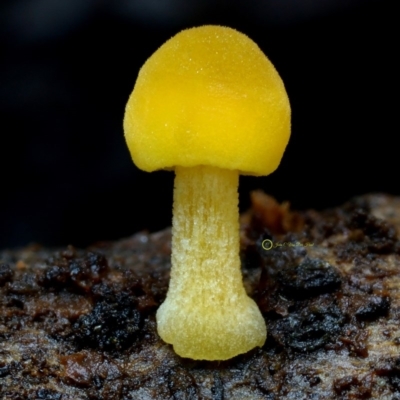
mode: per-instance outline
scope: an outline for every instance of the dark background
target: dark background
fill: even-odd
[[[399,152],[395,143],[398,99],[396,54],[398,47],[394,2],[373,0],[253,0],[233,1],[197,0],[2,0],[0,11],[0,248],[11,247],[37,242],[52,246],[72,244],[84,246],[99,240],[113,240],[143,229],[158,230],[171,224],[173,173],[163,171],[150,174],[139,171],[132,163],[123,138],[122,123],[125,105],[141,65],[162,43],[182,29],[205,24],[227,25],[245,33],[256,42],[272,61],[285,83],[292,106],[292,137],[279,169],[272,175],[263,178],[243,177],[240,184],[241,211],[249,206],[249,191],[259,188],[281,200],[289,200],[296,209],[334,207],[355,195],[379,191],[399,195],[398,158]]]

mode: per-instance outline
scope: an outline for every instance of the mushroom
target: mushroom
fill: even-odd
[[[255,43],[245,35],[231,28],[219,26],[202,26],[182,31],[162,45],[146,62],[141,69],[125,110],[124,125],[125,137],[133,159],[138,167],[149,172],[160,169],[174,169],[175,175],[172,234],[171,276],[167,297],[156,313],[157,329],[161,339],[173,346],[176,353],[183,357],[202,360],[225,360],[264,344],[266,339],[266,324],[256,304],[247,294],[243,285],[239,252],[238,174],[261,176],[273,172],[279,164],[290,136],[290,104],[282,81],[272,64]]]

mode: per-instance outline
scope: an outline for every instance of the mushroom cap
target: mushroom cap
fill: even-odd
[[[160,169],[172,169],[176,166],[191,167],[199,165],[209,165],[222,168],[237,170],[246,175],[268,175],[278,167],[290,135],[290,106],[283,82],[272,64],[255,43],[245,35],[231,28],[219,26],[202,26],[181,31],[161,46],[146,62],[141,69],[125,110],[124,125],[125,137],[134,162],[140,168],[149,172]]]

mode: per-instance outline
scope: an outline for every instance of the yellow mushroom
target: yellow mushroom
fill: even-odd
[[[265,176],[274,171],[279,164],[290,135],[290,104],[282,81],[272,64],[255,43],[243,34],[231,28],[219,26],[202,26],[182,31],[162,45],[146,62],[140,71],[133,91],[126,106],[124,121],[125,137],[135,164],[143,170],[174,169],[175,173],[172,238],[171,275],[169,288],[166,299],[157,312],[157,327],[160,337],[166,342],[172,344],[176,353],[183,357],[206,360],[225,360],[264,344],[266,337],[265,322],[255,302],[247,295],[243,286],[239,253],[238,174]]]

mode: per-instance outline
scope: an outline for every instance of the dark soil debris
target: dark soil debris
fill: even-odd
[[[57,392],[53,390],[47,389],[40,389],[36,391],[36,399],[45,400],[61,400],[62,396],[62,394]]]
[[[286,268],[278,274],[278,280],[285,296],[292,298],[299,298],[303,299],[330,292],[335,290],[341,285],[341,279],[337,270],[325,261],[318,259],[312,259],[307,257],[298,266]]]
[[[355,313],[356,317],[362,320],[374,320],[382,316],[387,315],[390,305],[390,301],[389,297],[369,296],[366,300],[364,305],[360,306]]]
[[[93,285],[101,281],[101,279],[107,272],[109,267],[106,258],[100,254],[92,253],[88,253],[84,258],[74,258],[67,252],[63,252],[63,258],[60,260],[54,260],[54,264],[49,267],[40,278],[40,284],[45,287],[48,288],[60,289],[65,288],[76,291],[85,293],[89,292]]]
[[[293,311],[286,317],[270,323],[270,333],[278,343],[293,350],[300,352],[312,352],[335,340],[340,332],[344,322],[344,317],[341,313],[339,308],[335,306],[322,307],[319,305],[310,308],[306,307],[298,311]]]
[[[104,301],[96,303],[91,313],[81,316],[78,320],[72,327],[72,333],[79,346],[83,348],[87,347],[96,348],[103,350],[120,350],[125,348],[132,344],[137,338],[140,332],[141,322],[141,315],[136,309],[135,304],[132,300],[125,296],[118,296],[115,302],[111,303]]]
[[[370,213],[362,209],[356,209],[348,218],[349,240],[340,244],[337,248],[337,254],[340,259],[353,259],[357,254],[365,256],[369,254],[388,254],[398,252],[399,246],[396,230],[389,222],[378,219]]]
[[[220,363],[182,359],[157,336],[155,314],[167,292],[170,267],[170,230],[152,234],[140,233],[117,242],[94,245],[87,252],[70,247],[60,251],[51,251],[38,246],[0,252],[0,399],[95,400],[146,400],[185,399],[189,400],[368,399],[400,399],[400,359],[398,355],[400,339],[400,248],[398,238],[400,230],[400,199],[384,195],[369,195],[353,199],[342,207],[321,212],[311,210],[303,212],[290,211],[289,203],[280,204],[260,191],[252,195],[253,207],[241,217],[241,257],[245,287],[258,304],[266,320],[269,335],[264,346]],[[266,239],[283,244],[267,251],[261,245]]]
[[[0,286],[2,286],[7,282],[11,281],[13,277],[14,274],[12,268],[7,264],[0,264]]]

